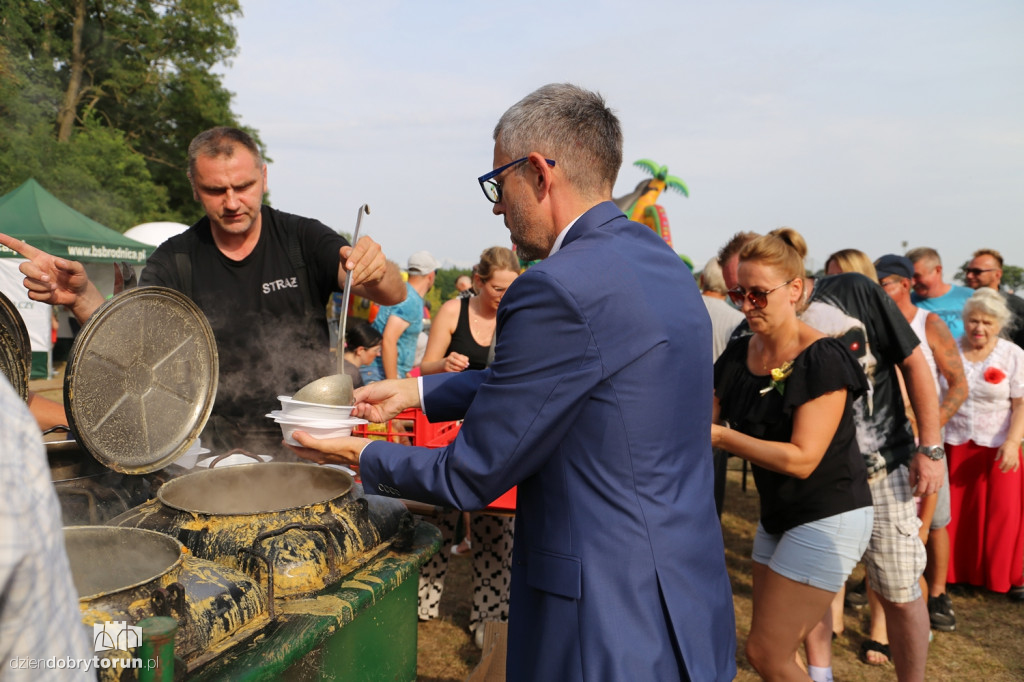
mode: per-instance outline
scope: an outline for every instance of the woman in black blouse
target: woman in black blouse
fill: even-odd
[[[426,349],[420,365],[421,374],[425,375],[446,372],[459,372],[468,369],[482,369],[487,366],[496,324],[496,313],[504,293],[520,272],[518,257],[509,248],[495,246],[487,249],[481,254],[480,262],[474,267],[473,280],[474,295],[468,298],[455,298],[442,305],[432,323]]]
[[[761,515],[753,550],[753,616],[746,648],[747,658],[764,679],[807,679],[798,664],[797,649],[808,633],[826,616],[834,594],[838,591],[867,547],[873,516],[865,466],[856,442],[852,400],[868,387],[861,368],[844,346],[800,321],[796,315],[803,297],[805,244],[798,232],[785,227],[751,242],[741,251],[737,287],[728,294],[744,313],[753,335],[734,340],[715,364],[715,403],[712,445],[751,461],[761,503]],[[830,670],[810,670],[813,679],[825,677]]]

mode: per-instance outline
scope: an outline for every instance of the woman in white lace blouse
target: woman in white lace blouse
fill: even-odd
[[[999,334],[1011,324],[1011,314],[999,292],[983,287],[966,302],[962,315],[966,332],[960,340],[960,350],[969,388],[968,397],[946,426],[945,437],[949,469],[951,505],[949,583],[964,583],[982,587],[1020,599],[1024,598],[1024,470],[1021,466],[1021,442],[1024,437],[1024,351]]]

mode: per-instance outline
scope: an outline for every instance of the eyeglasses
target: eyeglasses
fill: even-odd
[[[965,274],[967,275],[976,277],[983,273],[988,272],[994,271],[994,268],[989,269],[971,268],[965,269]]]
[[[479,177],[478,181],[485,196],[491,203],[498,203],[501,199],[501,186],[499,182],[494,179],[506,170],[516,165],[528,160],[529,157],[523,157],[502,166],[489,172]],[[555,160],[545,159],[546,163],[553,168],[556,164]]]
[[[745,300],[749,300],[756,309],[764,309],[767,305],[767,299],[768,295],[781,288],[789,284],[797,278],[794,278],[766,291],[759,291],[755,290],[747,291],[741,287],[737,287],[727,292],[730,299],[736,307],[741,308]]]

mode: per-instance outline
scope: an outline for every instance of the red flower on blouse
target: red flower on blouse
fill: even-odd
[[[1003,381],[1006,377],[1005,372],[998,368],[994,367],[988,367],[984,373],[984,378],[988,383],[997,384]]]

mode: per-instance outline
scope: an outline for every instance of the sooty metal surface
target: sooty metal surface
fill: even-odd
[[[164,467],[185,452],[209,419],[217,389],[218,361],[216,345],[210,325],[198,307],[182,294],[162,287],[143,287],[122,292],[101,306],[82,328],[72,347],[65,376],[64,393],[70,424],[78,442],[105,466],[126,473],[147,473]]]
[[[0,373],[4,374],[23,400],[28,399],[28,383],[31,367],[31,348],[26,326],[14,303],[0,291]]]

